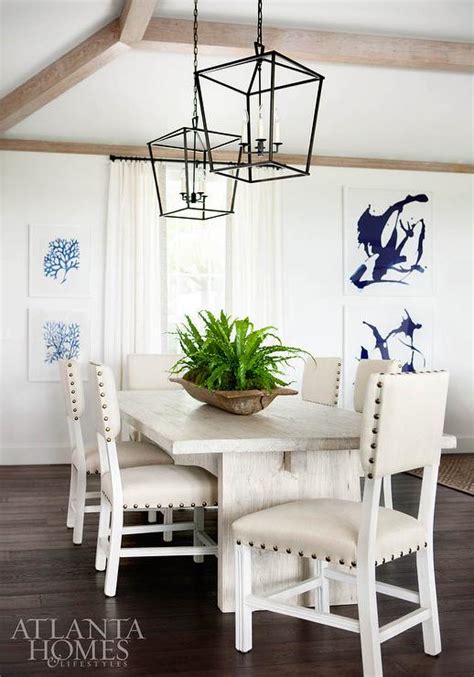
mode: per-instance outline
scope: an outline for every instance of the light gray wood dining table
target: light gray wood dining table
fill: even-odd
[[[169,453],[177,463],[198,465],[214,473],[218,479],[218,604],[222,612],[234,611],[234,576],[232,523],[239,517],[273,505],[304,498],[331,497],[359,501],[361,469],[358,450],[361,414],[340,408],[306,402],[295,396],[277,398],[267,409],[251,416],[237,416],[197,402],[182,390],[162,390],[158,391],[123,391],[118,394],[123,419]],[[269,553],[255,548],[254,590],[257,594],[279,586],[289,585],[308,573],[308,561],[284,554]],[[342,604],[354,602],[353,591],[343,583],[333,585],[331,604]],[[457,440],[451,436],[444,436],[442,448],[454,448]]]

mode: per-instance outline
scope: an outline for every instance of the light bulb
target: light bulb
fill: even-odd
[[[266,139],[265,134],[265,130],[263,114],[263,106],[262,103],[259,107],[258,123],[257,132],[257,139],[262,140]]]
[[[273,142],[276,143],[281,143],[280,123],[280,119],[278,109],[275,109],[274,118],[274,123]]]
[[[242,123],[241,132],[242,142],[247,136],[247,131],[249,118],[247,110],[244,110],[242,116]]]

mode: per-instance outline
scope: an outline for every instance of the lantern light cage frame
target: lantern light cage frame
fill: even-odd
[[[180,218],[196,220],[207,220],[232,214],[234,210],[236,191],[236,182],[231,187],[230,194],[227,198],[227,209],[209,208],[206,203],[207,197],[196,190],[196,171],[206,171],[209,164],[209,156],[211,151],[239,141],[241,136],[214,131],[206,131],[202,128],[197,127],[197,118],[193,118],[193,126],[184,126],[151,141],[147,144],[149,152],[158,202],[160,216],[168,218]],[[166,210],[165,191],[160,186],[159,176],[155,164],[161,161],[171,161],[183,164],[185,191],[181,194],[185,206],[175,209]]]
[[[255,42],[255,55],[198,70],[195,76],[202,123],[209,152],[208,156],[210,171],[225,176],[250,183],[309,175],[324,76],[275,50],[265,51],[264,45]],[[276,92],[293,87],[314,85],[314,105],[311,118],[309,138],[303,169],[299,166],[283,162],[278,159],[281,143],[275,132]],[[208,128],[203,86],[206,81],[222,86],[245,97],[245,110],[247,119],[245,134],[243,129],[239,150],[235,151],[235,161],[222,164],[217,162],[211,147],[211,133]],[[260,103],[263,94],[269,98],[268,142],[266,150],[263,143],[268,139],[256,139],[255,124],[252,128],[252,104],[255,96]],[[250,71],[251,75],[248,87],[244,88],[235,84],[235,76],[232,82],[232,71],[243,67]],[[275,169],[274,176],[262,175],[258,170],[265,167]],[[266,84],[261,85],[263,68],[267,69]],[[284,77],[278,83],[278,72],[283,73]],[[253,141],[257,141],[257,146],[252,146]]]

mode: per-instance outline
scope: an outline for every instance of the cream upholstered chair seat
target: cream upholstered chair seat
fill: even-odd
[[[164,451],[159,447],[151,443],[139,442],[117,442],[117,451],[120,468],[129,468],[135,466],[142,466],[162,464],[174,464],[173,459]],[[86,470],[88,474],[100,474],[100,461],[99,452],[96,446],[92,445],[85,448],[85,454]],[[77,465],[77,456],[78,452],[75,448],[72,455],[72,462]]]
[[[234,535],[242,544],[307,557],[321,560],[338,562],[350,566],[357,566],[357,545],[362,515],[362,503],[338,499],[313,499],[293,502],[272,507],[240,518],[233,525]],[[411,553],[425,546],[427,534],[422,524],[415,518],[398,511],[379,507],[375,551],[375,565],[380,564]]]
[[[149,508],[211,506],[217,505],[217,480],[213,475],[204,469],[196,466],[167,465],[134,467],[121,470],[122,491],[124,508],[132,508],[145,510]],[[101,488],[108,501],[112,501],[112,487],[111,476],[109,471],[102,476]]]

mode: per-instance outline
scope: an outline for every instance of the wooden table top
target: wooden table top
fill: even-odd
[[[266,410],[250,416],[237,416],[198,402],[182,390],[161,390],[157,391],[123,391],[119,393],[120,410],[127,421],[140,423],[139,430],[170,453],[177,454],[304,451],[358,449],[361,414],[349,410],[302,401],[299,396],[278,397]],[[456,438],[450,435],[444,435],[441,448],[456,448]]]

